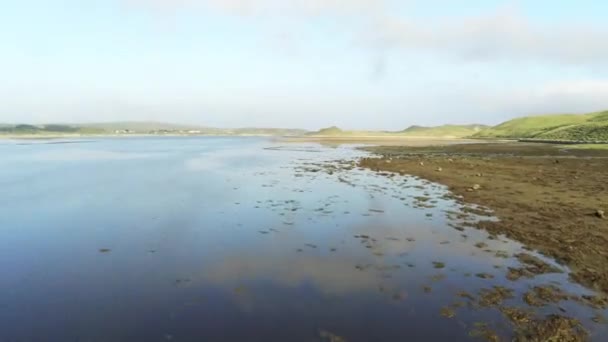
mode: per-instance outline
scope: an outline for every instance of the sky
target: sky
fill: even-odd
[[[608,109],[608,0],[485,0],[153,0],[0,0],[0,123],[76,123],[118,121],[159,121],[221,127],[285,127],[314,129],[335,125],[348,129],[402,129],[411,125],[466,124],[470,123],[493,124],[518,116],[549,113],[580,113]]]

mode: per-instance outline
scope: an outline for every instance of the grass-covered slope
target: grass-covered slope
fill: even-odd
[[[561,140],[584,141],[604,141],[608,140],[608,111],[580,115],[570,114],[533,116],[514,119],[481,131],[473,135],[475,138],[500,138]]]
[[[603,122],[593,122],[563,127],[541,134],[535,138],[553,140],[564,140],[587,141],[591,142],[596,141],[601,141],[605,142],[608,141],[608,121]]]

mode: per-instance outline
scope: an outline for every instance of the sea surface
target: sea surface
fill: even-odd
[[[456,230],[453,215],[462,209],[442,186],[404,175],[384,175],[354,167],[354,160],[367,154],[350,146],[329,147],[311,143],[287,144],[264,138],[180,137],[0,141],[0,341],[347,341],[476,340],[474,331],[482,322],[507,339],[514,329],[496,308],[473,307],[457,294],[464,290],[472,294],[499,284],[514,290],[516,295],[504,305],[521,305],[521,294],[537,284],[558,283],[577,294],[587,291],[569,282],[567,272],[511,282],[505,279],[506,268],[520,265],[513,255],[523,250],[521,245],[505,238],[489,239],[487,233],[471,228]],[[566,312],[582,321],[598,342],[607,329],[590,321],[597,310],[567,302],[536,309],[542,314]],[[441,309],[462,301],[449,316]],[[482,249],[477,246],[481,241],[488,246]],[[474,276],[483,273],[495,278]]]

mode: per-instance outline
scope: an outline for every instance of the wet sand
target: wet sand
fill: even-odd
[[[497,236],[503,235],[523,243],[528,247],[554,259],[561,264],[569,267],[571,280],[604,294],[608,293],[608,194],[608,150],[567,149],[567,147],[544,144],[507,143],[503,144],[472,144],[437,146],[397,146],[371,147],[365,149],[381,156],[362,159],[359,165],[379,172],[391,172],[412,175],[448,186],[452,193],[463,203],[480,205],[487,208],[476,213],[496,216],[499,220],[483,220],[465,225],[483,229]],[[542,266],[528,260],[521,268],[509,269],[508,278],[514,280],[544,272]],[[533,307],[537,296],[552,297],[560,293],[560,288],[537,288],[523,299]],[[528,340],[544,340],[550,336],[559,340],[579,340],[557,334],[542,335],[547,331],[537,331],[540,336]],[[606,306],[606,298],[595,297],[589,305]],[[552,325],[556,324],[564,328],[570,325],[565,321],[552,321]]]

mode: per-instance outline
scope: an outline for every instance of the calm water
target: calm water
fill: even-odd
[[[462,232],[451,228],[445,211],[460,209],[456,203],[442,197],[446,189],[411,177],[385,177],[362,169],[326,171],[335,160],[352,160],[364,154],[349,147],[327,148],[313,144],[283,145],[261,138],[129,138],[60,143],[0,141],[0,341],[329,341],[327,331],[351,341],[401,341],[411,339],[468,341],[475,322],[486,322],[506,337],[512,329],[496,309],[458,308],[453,319],[440,316],[441,308],[460,300],[455,294],[464,289],[471,293],[500,284],[516,289],[517,297],[507,303],[519,304],[519,295],[535,284],[559,282],[574,292],[583,290],[567,282],[567,274],[542,276],[516,283],[504,281],[505,268],[519,264],[511,258],[501,258],[475,247],[479,241],[510,255],[521,251],[521,245],[505,240],[486,240],[487,234],[472,229]],[[563,302],[560,307],[585,322],[595,338],[606,332],[604,327],[590,322],[594,310]],[[431,196],[435,203],[421,208],[416,196]],[[472,277],[480,271],[495,275],[494,280]],[[544,313],[559,312],[557,305],[539,309]],[[433,262],[445,262],[445,268],[435,268]]]

